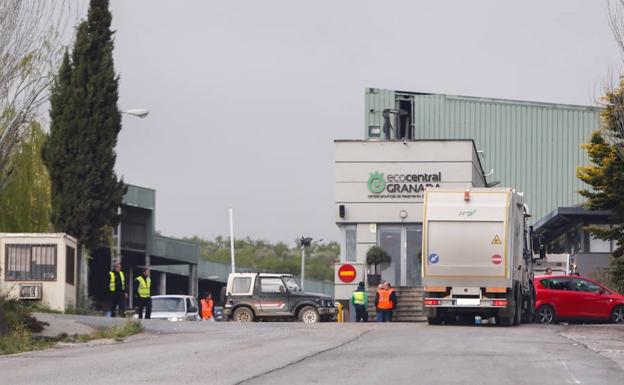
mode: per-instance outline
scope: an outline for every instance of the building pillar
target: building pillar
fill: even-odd
[[[197,268],[197,264],[190,264],[189,267],[189,289],[188,291],[190,296],[198,297],[198,285]]]
[[[167,280],[166,273],[164,272],[160,272],[159,292],[159,295],[166,295],[166,290]]]

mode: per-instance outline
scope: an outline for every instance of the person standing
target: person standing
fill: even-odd
[[[356,322],[368,322],[368,316],[367,312],[368,302],[368,295],[365,289],[365,282],[359,282],[358,287],[352,294],[351,302],[355,308]]]
[[[109,291],[111,307],[110,308],[111,317],[115,317],[118,309],[121,316],[124,317],[125,307],[125,301],[127,297],[124,272],[121,269],[121,265],[119,262],[115,262],[113,266],[113,270],[109,272]]]
[[[390,301],[392,304],[392,306],[388,313],[388,322],[392,321],[393,314],[396,309],[398,302],[397,298],[396,293],[393,288],[389,282],[385,282],[385,288],[389,293],[389,297]]]
[[[379,284],[375,299],[375,304],[377,313],[376,318],[376,322],[389,322],[390,312],[392,308],[392,304],[390,300],[390,292],[386,289],[384,284]]]
[[[142,319],[144,310],[145,310],[145,314],[144,319],[151,319],[152,302],[151,297],[151,283],[150,270],[146,267],[141,274],[134,279],[137,283],[135,287],[135,291],[134,295],[136,299],[137,307],[137,311],[139,319]]]
[[[203,299],[202,298],[200,302],[201,308],[201,316],[202,320],[209,321],[214,321],[213,310],[214,306],[214,302],[210,293],[207,293]]]

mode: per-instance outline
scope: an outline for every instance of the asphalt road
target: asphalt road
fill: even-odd
[[[479,326],[429,326],[425,324],[337,324],[263,323],[247,324],[225,323],[171,323],[164,321],[145,322],[147,333],[132,337],[121,343],[82,345],[0,357],[0,384],[108,384],[316,384],[549,384],[623,384],[624,370],[612,358],[590,344],[600,340],[589,337],[595,332],[611,344],[609,350],[624,353],[624,328],[611,325],[585,327],[525,325],[514,328]],[[92,325],[114,322],[109,319],[88,319],[81,320]]]

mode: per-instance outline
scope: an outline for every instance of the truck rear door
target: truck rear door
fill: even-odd
[[[508,193],[504,191],[472,193],[469,200],[465,200],[462,192],[453,192],[435,191],[427,195],[425,218],[425,236],[423,242],[423,277],[487,278],[506,278],[508,265],[507,250],[507,229]]]

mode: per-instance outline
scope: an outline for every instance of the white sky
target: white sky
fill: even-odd
[[[338,232],[334,222],[333,139],[362,138],[364,130],[364,88],[373,87],[437,93],[593,105],[609,72],[619,67],[619,55],[607,25],[607,3],[602,1],[320,1],[220,1],[112,0],[116,68],[120,75],[120,107],[125,108],[148,108],[151,114],[144,120],[125,116],[118,146],[118,171],[127,182],[157,189],[157,228],[167,235],[211,237],[228,234],[228,204],[235,206],[235,235],[290,243],[302,235],[337,241]]]

